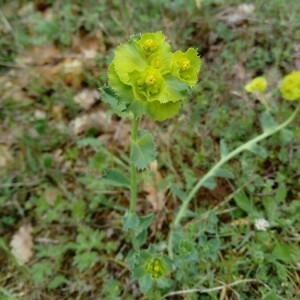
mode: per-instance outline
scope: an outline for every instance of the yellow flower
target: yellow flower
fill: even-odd
[[[294,71],[292,72],[283,78],[283,81],[280,88],[281,93],[283,98],[291,101],[299,99],[300,101],[300,72],[298,71]]]
[[[152,278],[156,279],[161,277],[168,273],[167,268],[163,260],[163,259],[156,257],[157,258],[152,258],[145,263],[144,268],[145,271],[152,276]]]
[[[267,82],[265,78],[260,76],[255,78],[245,86],[245,90],[248,92],[253,92],[255,91],[260,92],[264,92],[267,86]]]

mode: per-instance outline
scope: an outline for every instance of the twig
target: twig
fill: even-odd
[[[271,288],[260,280],[252,279],[246,279],[242,280],[238,280],[232,283],[228,284],[226,284],[212,288],[204,289],[196,289],[198,288],[185,290],[171,292],[163,296],[161,299],[164,299],[170,296],[179,295],[183,295],[193,293],[209,293],[221,290],[225,288],[230,288],[237,285],[245,283],[258,283],[264,285],[267,289],[271,290]],[[279,297],[282,299],[284,298]]]
[[[21,48],[16,35],[12,27],[7,19],[1,9],[0,10],[0,15],[3,23],[5,27],[8,32],[12,32],[11,33],[15,41],[16,46],[20,52]]]
[[[0,188],[21,187],[31,187],[36,186],[43,180],[35,180],[37,181],[25,182],[9,183],[0,184]]]
[[[9,68],[22,69],[26,69],[24,68],[26,67],[22,66],[19,65],[6,62],[0,62],[0,66],[1,66]]]

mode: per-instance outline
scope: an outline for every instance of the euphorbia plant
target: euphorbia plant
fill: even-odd
[[[155,246],[143,251],[139,251],[147,238],[147,229],[152,221],[152,215],[142,216],[137,216],[136,207],[138,199],[137,182],[137,171],[147,168],[157,155],[155,143],[150,132],[143,130],[139,130],[139,121],[144,115],[156,121],[161,121],[171,118],[177,114],[185,97],[190,93],[191,89],[197,82],[201,64],[201,60],[194,48],[190,48],[185,52],[180,51],[172,52],[170,46],[162,32],[156,32],[133,36],[128,42],[117,47],[108,72],[108,80],[109,86],[102,88],[102,99],[111,105],[113,111],[122,117],[131,119],[132,123],[130,158],[130,180],[117,169],[109,169],[102,178],[117,186],[122,186],[130,189],[130,205],[123,218],[123,229],[129,232],[134,250],[129,262],[133,265],[133,275],[138,278],[142,291],[146,293],[154,283],[166,287],[165,275],[171,271],[171,260],[174,256],[174,232],[181,232],[181,220],[188,216],[188,205],[201,187],[212,188],[216,186],[215,177],[233,178],[233,174],[222,166],[245,149],[260,155],[264,151],[257,143],[274,134],[285,127],[295,118],[300,106],[294,112],[286,121],[278,125],[271,115],[267,103],[266,106],[267,110],[261,116],[261,121],[263,133],[233,150],[229,151],[224,140],[220,143],[221,157],[219,162],[201,178],[190,191],[175,214],[174,220],[170,227],[168,242],[168,250],[169,258],[157,252]],[[280,89],[284,98],[288,100],[295,100],[300,98],[300,72],[293,72],[284,79]],[[257,77],[245,87],[248,92],[254,92],[263,93],[267,85],[266,80],[262,77]],[[177,245],[182,245],[177,239]]]
[[[156,121],[161,121],[171,118],[177,114],[185,97],[190,93],[191,89],[197,82],[201,64],[201,60],[194,48],[190,48],[185,52],[180,51],[172,52],[171,47],[162,32],[156,32],[133,36],[127,43],[119,45],[116,49],[108,71],[108,80],[109,86],[102,88],[102,99],[110,104],[114,112],[122,117],[131,119],[132,123],[130,159],[130,181],[128,182],[126,177],[117,170],[108,170],[103,178],[120,186],[128,186],[130,190],[130,206],[123,219],[123,228],[130,233],[132,244],[136,252],[145,241],[147,234],[147,229],[152,220],[152,215],[139,217],[136,213],[137,195],[137,171],[147,168],[156,157],[156,147],[151,133],[144,130],[139,130],[139,122],[143,116],[147,116]],[[150,259],[161,262],[164,272],[150,272],[150,261],[146,261],[143,269],[148,277],[156,280],[163,276],[168,268],[163,268],[164,264],[157,254]],[[140,277],[140,282],[145,292],[144,281]],[[140,261],[140,255],[136,255],[136,261]]]

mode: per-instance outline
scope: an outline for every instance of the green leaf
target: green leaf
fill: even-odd
[[[268,292],[265,296],[264,294],[264,297],[261,299],[264,300],[278,300],[278,298],[275,292],[273,291]]]
[[[230,171],[226,169],[222,169],[221,168],[217,169],[214,173],[214,176],[224,178],[233,179],[235,178],[234,174]]]
[[[148,63],[136,49],[134,41],[129,41],[128,43],[122,44],[116,48],[115,53],[115,57],[113,61],[115,71],[118,75],[120,79],[123,83],[128,84],[129,82],[129,74],[133,72],[133,71],[137,71],[142,72],[148,65]]]
[[[206,189],[212,190],[216,188],[217,184],[214,178],[213,177],[209,177],[203,184],[203,187],[208,188]]]
[[[110,87],[107,86],[100,89],[101,93],[101,99],[105,102],[109,104],[114,112],[115,113],[119,115],[126,109],[126,107],[123,103],[119,103],[118,97],[114,90]]]
[[[146,112],[146,104],[144,102],[137,100],[133,100],[129,106],[127,110],[128,111],[133,113],[135,118],[139,118],[143,116]]]
[[[250,200],[247,196],[244,191],[242,191],[235,195],[234,199],[238,207],[240,208],[249,214],[249,213],[253,212],[254,209],[252,204]]]
[[[106,169],[105,173],[102,177],[102,180],[107,184],[114,186],[121,187],[125,187],[129,188],[130,186],[130,182],[128,178],[124,175],[117,169]]]
[[[186,198],[187,198],[187,194],[176,184],[172,184],[171,183],[170,188],[174,196],[178,197],[183,203]]]
[[[67,282],[67,280],[64,276],[59,274],[59,275],[56,276],[49,282],[48,287],[50,289],[55,289],[62,285],[63,284]]]
[[[268,220],[273,221],[275,221],[278,217],[278,205],[275,200],[274,197],[264,197],[262,201],[267,214]]]
[[[139,249],[145,242],[146,242],[148,234],[147,230],[143,230],[135,237],[136,241],[136,244]]]
[[[141,290],[144,294],[148,292],[152,285],[153,281],[152,277],[148,274],[146,274],[144,275],[138,279],[139,285]]]
[[[148,233],[147,228],[151,225],[154,215],[152,214],[150,214],[145,216],[139,217],[139,221],[137,225],[135,225],[136,233],[137,231],[136,241],[139,247],[140,247],[145,243],[147,239]]]
[[[0,238],[0,248],[4,250],[5,252],[9,253],[10,252],[9,248],[5,242],[3,238]]]
[[[54,266],[53,263],[48,262],[44,261],[46,262],[39,262],[34,264],[31,268],[31,278],[35,284],[40,284],[45,281],[48,281],[48,278],[46,278],[52,274],[54,270],[53,271]]]
[[[277,203],[281,203],[282,202],[286,199],[287,193],[287,189],[285,184],[283,183],[281,184],[280,184],[275,196],[275,199]]]
[[[261,146],[256,144],[252,144],[251,146],[247,148],[247,150],[253,153],[262,157],[262,158],[266,158],[268,156],[268,152],[265,148]]]
[[[151,224],[153,220],[154,216],[153,214],[147,214],[149,215],[139,217],[139,226],[140,230],[143,230],[148,228]]]
[[[11,293],[10,292],[10,291],[4,288],[3,289],[0,285],[0,296],[2,296],[1,299],[4,300],[17,300],[17,298]],[[8,297],[6,298],[2,298],[3,296]]]
[[[156,280],[157,286],[161,289],[171,288],[173,284],[173,281],[170,279],[163,277],[161,277]]]
[[[152,135],[148,132],[144,131],[140,132],[139,136],[136,141],[132,141],[132,154],[131,159],[136,167],[139,169],[143,169],[149,167],[150,163],[155,159],[157,155],[156,148],[156,144],[154,143]]]
[[[298,260],[300,253],[300,251],[298,247],[293,245],[290,245],[285,243],[277,242],[277,243],[273,250],[272,255],[278,260],[285,262],[294,262]]]
[[[294,132],[288,129],[285,128],[280,131],[280,139],[282,143],[283,144],[285,145],[292,141],[295,135]]]
[[[186,186],[185,190],[189,190],[193,188],[197,180],[197,178],[193,170],[187,167],[184,167],[183,169],[183,173],[186,184],[185,186]]]
[[[89,146],[95,149],[95,150],[99,150],[102,146],[103,144],[101,140],[97,138],[94,138],[90,137],[88,138],[84,138],[77,141],[77,145],[80,149],[81,148]]]
[[[164,78],[167,88],[167,96],[170,101],[177,101],[181,100],[188,95],[191,91],[191,89],[187,84],[180,80],[170,75],[164,76]]]
[[[221,158],[224,158],[229,152],[227,145],[223,139],[220,141],[220,150]]]
[[[94,251],[89,251],[91,252],[77,253],[75,256],[73,260],[73,265],[77,267],[81,272],[92,267],[95,263],[99,261],[99,255],[98,253]]]
[[[112,63],[109,68],[108,73],[108,82],[110,86],[116,94],[118,98],[124,104],[128,104],[132,102],[134,98],[133,92],[131,86],[123,83],[120,79],[115,70],[115,67],[113,63]]]
[[[265,111],[260,115],[260,120],[263,131],[266,132],[273,130],[277,126],[277,122],[274,119],[270,114],[269,112]]]
[[[147,111],[148,113],[154,120],[159,121],[163,121],[167,119],[171,118],[176,115],[179,110],[181,106],[181,102],[179,101],[175,102],[161,103],[158,101],[152,101],[154,102],[149,102],[147,105]]]
[[[128,231],[130,229],[138,229],[140,222],[138,216],[134,213],[132,213],[128,211],[126,211],[125,215],[124,215],[122,220],[123,226],[124,231]]]
[[[84,219],[86,215],[87,205],[85,201],[81,199],[77,199],[73,202],[72,207],[72,217],[75,219],[79,220],[83,220]]]

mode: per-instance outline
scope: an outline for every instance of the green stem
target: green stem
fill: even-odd
[[[198,182],[189,193],[187,197],[181,206],[176,216],[169,235],[168,246],[168,252],[170,257],[173,258],[173,237],[174,231],[179,225],[181,220],[184,216],[190,202],[206,180],[214,176],[215,172],[227,162],[234,157],[243,151],[251,148],[252,146],[279,131],[288,125],[293,121],[300,109],[300,102],[298,106],[293,113],[284,123],[280,124],[274,128],[267,131],[245,143],[240,146],[225,156],[216,164],[212,167],[206,175],[200,178]]]
[[[133,141],[134,143],[137,139],[138,129],[139,123],[139,119],[135,118],[134,118],[132,122],[131,141],[130,160],[130,169],[131,175],[130,192],[131,190],[130,199],[130,211],[131,213],[135,213],[136,209],[137,199],[137,171],[135,166],[132,161]]]
[[[265,94],[261,93],[261,97],[260,100],[264,106],[267,111],[270,112],[271,110],[267,100],[265,96]]]

